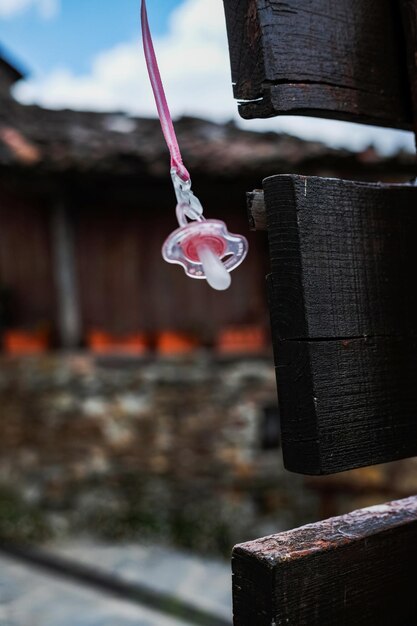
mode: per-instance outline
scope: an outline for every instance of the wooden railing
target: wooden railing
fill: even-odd
[[[267,279],[281,415],[284,462],[288,470],[305,474],[322,475],[417,455],[417,300],[415,282],[417,263],[417,184],[375,184],[280,174],[264,179],[262,188],[248,195],[251,227],[268,230],[271,272]],[[244,118],[267,117],[283,114],[302,114],[417,131],[417,0],[313,0],[224,0],[229,37],[234,91]],[[417,623],[417,599],[414,569],[417,555],[417,498],[410,498],[237,546],[233,556],[234,618],[235,626],[323,626],[330,625],[404,626]]]

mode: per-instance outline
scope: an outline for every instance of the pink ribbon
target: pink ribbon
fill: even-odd
[[[142,0],[141,9],[142,34],[145,57],[151,84],[162,129],[171,157],[171,169],[174,169],[180,178],[185,182],[190,181],[190,175],[183,163],[182,158],[165,93],[152,40],[147,13],[146,4],[146,0]]]

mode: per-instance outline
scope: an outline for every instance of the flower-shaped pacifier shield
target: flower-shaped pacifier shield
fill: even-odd
[[[198,279],[205,279],[214,289],[223,290],[229,286],[231,281],[229,273],[241,264],[247,253],[248,248],[246,239],[242,236],[229,233],[224,221],[210,219],[192,222],[175,230],[166,240],[162,249],[163,257],[167,262],[181,265],[184,269],[187,276]]]

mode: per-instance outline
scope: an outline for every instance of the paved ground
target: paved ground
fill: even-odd
[[[113,598],[81,585],[62,580],[57,576],[48,575],[33,567],[20,564],[0,555],[0,626],[190,626],[189,624],[143,607]],[[160,547],[116,546],[76,543],[52,548],[59,554],[115,574],[125,580],[142,584],[159,591],[173,593],[180,598],[212,613],[230,619],[230,572],[227,564],[207,561]]]
[[[1,557],[0,562],[0,626],[190,626],[189,624],[132,604],[114,599],[81,586],[39,573],[35,570]]]
[[[217,616],[231,619],[231,576],[230,565],[226,562],[203,559],[193,555],[163,547],[130,545],[110,545],[85,542],[83,543],[71,543],[55,547],[55,551],[59,554],[91,566],[96,566],[107,572],[111,572],[126,581],[139,583],[161,592],[173,594],[180,599],[188,602]]]

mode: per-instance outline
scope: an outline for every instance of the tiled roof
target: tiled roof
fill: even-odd
[[[5,97],[0,103],[0,167],[14,167],[35,168],[55,172],[73,171],[106,173],[117,175],[143,175],[158,178],[165,175],[169,166],[168,154],[157,119],[132,118],[122,113],[100,113],[65,110],[49,110],[35,106],[26,106]],[[361,153],[332,149],[320,142],[309,142],[283,134],[250,132],[239,128],[233,123],[221,124],[194,118],[181,118],[175,126],[187,166],[195,175],[226,178],[239,178],[249,175],[262,178],[270,174],[303,171],[307,173],[319,169],[325,173],[366,169],[402,172],[413,171],[413,155],[401,153],[387,160],[371,149]]]

